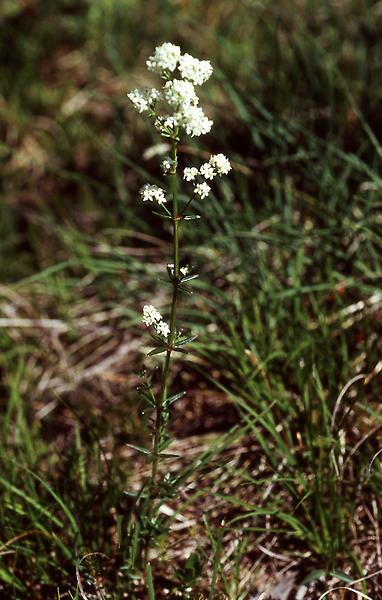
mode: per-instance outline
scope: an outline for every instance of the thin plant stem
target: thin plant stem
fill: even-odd
[[[163,416],[163,409],[167,396],[171,354],[176,332],[176,313],[178,296],[179,276],[179,224],[178,205],[177,182],[177,141],[173,139],[172,148],[172,157],[174,168],[171,176],[172,180],[172,210],[173,232],[172,243],[173,241],[173,254],[174,268],[172,280],[173,288],[170,318],[170,332],[168,340],[168,346],[162,374],[162,382],[161,389],[157,406],[155,427],[155,431],[152,454],[153,454],[151,482],[155,488],[157,476],[159,460],[159,448],[162,436]]]
[[[154,436],[152,450],[152,467],[151,472],[149,494],[147,506],[147,514],[150,519],[152,517],[154,510],[153,504],[155,499],[155,491],[157,486],[158,470],[160,459],[161,446],[163,435],[165,403],[167,398],[170,370],[170,363],[173,346],[176,334],[176,311],[177,307],[180,272],[179,241],[179,227],[180,221],[178,203],[177,178],[177,140],[173,139],[172,148],[173,171],[171,175],[172,205],[172,211],[173,233],[172,237],[173,249],[173,258],[174,268],[172,278],[172,284],[173,288],[172,295],[170,319],[170,332],[168,337],[167,348],[162,374],[161,388],[156,405],[156,413],[154,429]],[[146,542],[146,557],[150,549],[150,535]]]

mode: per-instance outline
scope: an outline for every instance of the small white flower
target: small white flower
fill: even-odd
[[[151,202],[156,201],[160,205],[161,205],[167,202],[165,195],[165,191],[161,188],[155,185],[145,184],[139,192],[141,196],[143,201],[149,201]]]
[[[212,180],[215,176],[216,174],[215,170],[212,165],[208,162],[203,164],[200,169],[200,174],[206,179]]]
[[[200,169],[200,174],[206,179],[212,180],[216,175],[220,175],[227,174],[231,169],[231,165],[229,159],[225,155],[221,154],[211,156],[208,162],[203,164]]]
[[[209,193],[211,189],[209,185],[207,183],[203,182],[204,183],[199,183],[194,186],[194,193],[200,196],[202,199],[206,197]]]
[[[167,116],[161,117],[156,119],[154,123],[155,126],[159,133],[163,135],[168,135],[168,130],[172,131],[173,130],[179,125],[179,121],[175,117],[175,115],[169,115]]]
[[[206,60],[201,60],[197,59],[186,53],[179,58],[179,70],[181,73],[183,78],[190,81],[196,85],[200,85],[207,81],[211,75],[213,71],[213,69],[210,62]]]
[[[192,137],[197,136],[208,133],[211,129],[213,122],[207,118],[203,111],[200,107],[192,105],[186,104],[182,108],[182,112],[178,115],[174,115],[179,121],[181,125],[185,128],[187,134]]]
[[[165,70],[174,71],[177,65],[180,58],[181,52],[180,47],[171,43],[167,42],[155,48],[154,54],[145,62],[149,70],[161,74]]]
[[[184,266],[186,267],[181,267],[180,270],[181,275],[184,277],[188,274],[190,270],[188,265]]]
[[[197,177],[198,173],[199,173],[197,168],[193,167],[185,167],[183,173],[183,178],[187,181],[192,181]]]
[[[162,161],[161,166],[164,174],[168,174],[173,172],[174,171],[174,167],[176,167],[176,161],[168,157],[167,157]]]
[[[185,266],[180,268],[179,270],[181,275],[184,277],[189,273],[190,269],[188,265]],[[167,268],[170,272],[172,276],[174,273],[174,264],[172,263],[168,263],[167,266]]]
[[[163,125],[167,128],[173,128],[179,124],[177,119],[175,115],[169,115],[171,116],[167,116],[163,122]]]
[[[178,79],[174,79],[165,83],[164,90],[164,96],[168,103],[172,106],[176,107],[180,106],[185,103],[197,105],[199,100],[195,92],[194,85],[190,81],[186,81]]]
[[[166,323],[162,320],[154,324],[154,327],[157,334],[167,338],[170,333],[170,328],[167,323]]]
[[[142,317],[143,323],[147,326],[151,326],[158,322],[162,321],[162,316],[156,308],[152,305],[145,305],[143,308],[143,319]]]
[[[216,155],[212,155],[209,160],[210,165],[215,169],[217,174],[219,175],[228,174],[228,173],[231,169],[232,168],[229,160],[224,154],[221,153]]]
[[[134,89],[127,95],[139,113],[145,112],[158,100],[160,96],[160,92],[153,88],[142,88],[140,89]]]

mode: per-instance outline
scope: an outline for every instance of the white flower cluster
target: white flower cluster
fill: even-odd
[[[193,105],[184,104],[181,112],[177,113],[176,120],[178,125],[185,128],[187,134],[191,136],[191,137],[198,136],[208,133],[211,129],[213,124],[212,120],[208,119],[201,108]]]
[[[178,63],[181,56],[181,51],[180,47],[171,43],[167,42],[156,48],[154,53],[146,62],[148,69],[155,72],[159,74],[163,74],[163,71],[167,70],[173,72],[176,68]]]
[[[156,102],[160,97],[160,92],[154,88],[143,88],[139,89],[135,89],[127,95],[139,113],[145,112],[154,106]]]
[[[227,174],[232,169],[229,159],[221,153],[216,155],[211,155],[210,160],[202,165],[199,170],[195,167],[186,167],[183,171],[183,178],[187,181],[194,181],[198,176],[202,176],[205,180],[212,180],[215,176]],[[211,189],[209,185],[206,182],[194,183],[194,193],[198,195],[203,199],[208,195]]]
[[[229,159],[221,153],[216,155],[211,155],[209,161],[201,166],[199,172],[205,179],[212,179],[216,176],[226,175],[232,169]]]
[[[200,196],[201,200],[202,199],[208,196],[208,195],[211,190],[210,186],[205,182],[201,182],[203,183],[197,183],[194,187],[194,193]]]
[[[161,165],[164,175],[167,175],[175,170],[176,170],[177,162],[178,161],[174,160],[168,156],[162,160]]]
[[[195,167],[186,167],[183,172],[183,176],[186,181],[192,181],[198,176],[199,172],[197,168]]]
[[[213,168],[217,175],[226,175],[232,168],[229,160],[226,156],[221,153],[210,156],[209,163]]]
[[[158,100],[164,100],[174,110],[173,114],[167,115],[161,115],[155,114],[155,126],[162,135],[169,137],[176,135],[178,128],[182,128],[192,137],[208,133],[211,129],[213,123],[198,105],[199,101],[194,85],[201,85],[211,77],[213,69],[209,61],[195,58],[188,54],[182,55],[179,46],[167,42],[156,48],[154,53],[146,62],[148,69],[157,73],[167,80],[161,92],[152,88],[136,89],[127,95],[138,111],[142,113],[150,109],[154,112]],[[174,72],[177,67],[181,77],[170,79],[170,73]]]
[[[162,316],[158,310],[152,305],[145,305],[143,308],[143,315],[142,319],[144,324],[149,327],[149,326],[153,326],[155,331],[157,334],[166,338],[170,335],[170,328],[167,323],[163,321]]]
[[[180,107],[184,104],[191,105],[198,105],[199,100],[196,94],[194,86],[191,82],[184,80],[179,79],[176,79],[166,82],[163,93],[165,98],[170,105],[174,107]]]
[[[155,185],[145,184],[140,190],[140,194],[143,201],[149,201],[151,202],[156,201],[160,205],[161,205],[167,202],[165,195],[165,191],[161,188]]]
[[[206,179],[211,180],[215,177],[215,172],[213,166],[208,162],[209,163],[205,163],[201,166],[199,171],[202,176]]]
[[[213,70],[210,61],[197,59],[186,53],[179,58],[179,70],[181,73],[183,78],[188,80],[197,85],[201,85],[207,81],[212,74]]]
[[[201,85],[209,79],[213,71],[210,61],[204,60],[200,60],[186,53],[183,56],[179,46],[167,42],[156,48],[154,53],[146,62],[148,69],[162,75],[167,71],[173,72],[177,65],[183,79],[187,80],[196,85]]]
[[[158,131],[163,135],[171,137],[174,131],[177,127],[181,127],[185,129],[186,133],[192,137],[208,133],[211,129],[213,123],[204,113],[200,107],[188,102],[185,102],[178,105],[179,109],[172,115],[157,118],[154,124]]]

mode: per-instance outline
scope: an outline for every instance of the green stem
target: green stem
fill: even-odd
[[[180,221],[178,203],[177,180],[177,141],[173,139],[172,148],[172,158],[174,166],[172,174],[172,193],[173,249],[173,259],[174,269],[172,281],[173,287],[170,318],[170,333],[168,339],[168,348],[166,354],[162,375],[162,384],[156,408],[156,414],[155,429],[152,453],[153,457],[152,461],[151,484],[151,488],[155,489],[158,471],[160,446],[162,437],[164,409],[165,402],[167,397],[170,368],[170,361],[176,333],[176,314],[180,271],[179,258],[179,225]],[[152,505],[149,509],[149,514],[152,514]],[[149,503],[152,504],[152,497]]]

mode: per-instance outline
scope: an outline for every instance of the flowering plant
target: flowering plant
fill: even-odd
[[[151,476],[144,492],[145,504],[142,512],[146,520],[146,557],[150,548],[153,531],[158,528],[158,512],[161,497],[169,493],[169,476],[160,478],[159,461],[170,456],[164,452],[170,443],[167,428],[170,405],[183,396],[185,391],[169,396],[170,359],[174,351],[185,352],[184,347],[197,336],[184,337],[177,326],[176,318],[179,292],[189,291],[186,284],[197,277],[189,265],[181,266],[180,251],[180,229],[182,222],[198,219],[201,215],[187,214],[194,197],[205,199],[212,189],[207,182],[231,171],[230,161],[222,154],[213,155],[199,168],[187,165],[183,170],[183,180],[194,187],[188,200],[181,207],[178,192],[178,146],[182,135],[195,137],[209,132],[213,124],[199,105],[199,100],[195,86],[200,86],[209,79],[213,71],[210,61],[195,58],[188,54],[182,54],[180,47],[171,43],[163,43],[146,62],[148,69],[161,76],[163,83],[161,89],[147,88],[133,90],[127,95],[135,108],[149,117],[160,135],[171,140],[171,154],[161,162],[163,175],[170,178],[170,193],[164,188],[146,183],[140,190],[142,200],[158,206],[156,214],[172,222],[173,263],[167,264],[167,274],[172,285],[172,296],[169,323],[163,320],[161,313],[153,305],[145,305],[143,309],[143,323],[151,328],[155,347],[148,355],[165,353],[159,393],[155,394],[152,385],[152,375],[146,377],[146,382],[141,391],[150,409],[155,411],[152,446],[150,451],[141,449],[151,460]]]

